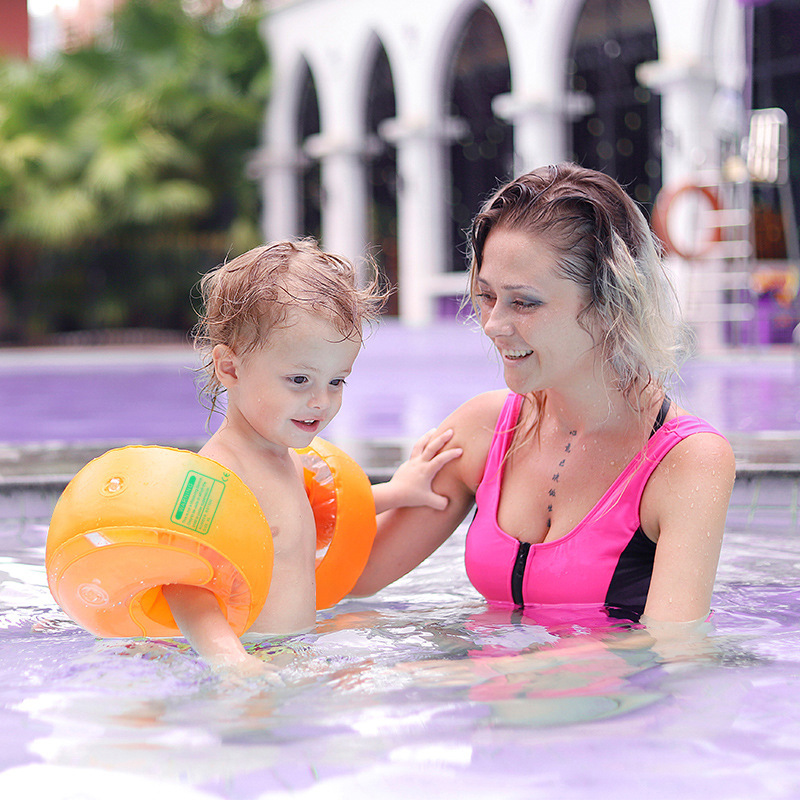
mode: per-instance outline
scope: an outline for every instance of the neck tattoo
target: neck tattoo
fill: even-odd
[[[560,476],[560,472],[556,471],[552,477],[552,485],[548,493],[550,500],[547,507],[548,518],[547,519],[547,528],[550,529],[551,525],[551,517],[553,509],[553,501],[556,496],[556,484],[558,484]],[[568,440],[564,449],[564,456],[560,461],[558,465],[559,469],[564,467],[568,456],[572,448],[572,441]],[[577,430],[569,430],[569,437],[575,437],[577,434]]]

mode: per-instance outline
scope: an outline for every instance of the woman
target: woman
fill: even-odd
[[[683,329],[674,311],[674,297],[649,226],[637,206],[611,177],[572,164],[540,168],[501,187],[487,202],[474,221],[471,233],[470,295],[484,331],[499,352],[508,389],[479,395],[452,413],[435,434],[422,441],[412,459],[429,461],[452,429],[446,448],[462,448],[462,456],[444,465],[432,486],[449,501],[443,511],[428,507],[396,509],[381,515],[375,546],[354,593],[371,594],[413,569],[448,538],[476,502],[477,509],[467,537],[466,564],[470,580],[489,601],[517,606],[555,603],[603,605],[617,615],[668,622],[699,620],[708,614],[735,467],[731,446],[714,428],[675,405],[664,389],[677,367]]]

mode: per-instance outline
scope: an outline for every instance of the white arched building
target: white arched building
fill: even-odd
[[[386,251],[385,265],[390,280],[398,285],[399,316],[411,325],[425,324],[447,307],[442,298],[461,295],[465,286],[462,230],[482,197],[507,175],[569,158],[606,170],[630,186],[641,178],[633,193],[648,208],[662,185],[720,183],[746,135],[751,96],[748,38],[754,0],[315,0],[270,3],[264,27],[274,75],[262,149],[252,165],[263,186],[265,235],[268,240],[304,234],[319,235],[325,247],[357,259],[366,252]],[[722,338],[719,308],[703,317],[717,322],[710,337]],[[721,291],[711,295],[711,307],[731,304]],[[615,79],[612,68],[624,60],[627,69]],[[676,258],[677,277],[692,270]],[[631,75],[624,97],[614,92]]]

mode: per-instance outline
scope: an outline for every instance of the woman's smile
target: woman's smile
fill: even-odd
[[[503,348],[502,346],[496,345],[503,359],[509,361],[515,362],[526,358],[532,354],[534,350],[511,350]]]

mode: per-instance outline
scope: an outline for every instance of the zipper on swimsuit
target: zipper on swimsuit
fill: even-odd
[[[511,589],[513,602],[518,606],[524,606],[523,592],[522,589],[526,564],[531,544],[528,542],[520,542],[511,577]]]

